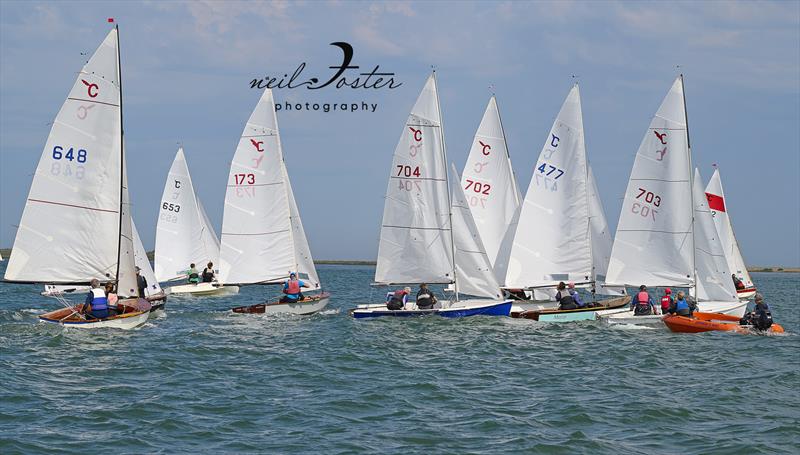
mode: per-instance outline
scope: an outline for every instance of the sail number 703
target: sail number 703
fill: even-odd
[[[639,192],[635,199],[639,200],[644,202],[634,202],[631,208],[632,213],[637,214],[645,218],[650,217],[655,221],[657,212],[656,208],[660,206],[661,202],[661,197],[646,189],[642,188],[638,188]]]

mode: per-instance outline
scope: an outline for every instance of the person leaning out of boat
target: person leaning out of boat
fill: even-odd
[[[198,284],[200,281],[200,277],[199,272],[196,268],[195,264],[191,262],[189,270],[187,271],[188,279],[188,283],[191,284]]]
[[[563,282],[559,282],[557,289],[557,293],[555,297],[556,300],[559,304],[559,310],[566,310],[577,309],[578,307],[574,299],[568,290],[566,284]]]
[[[631,304],[631,310],[633,310],[635,316],[651,315],[656,313],[655,306],[652,298],[647,291],[647,287],[645,285],[641,285],[637,294]]]
[[[692,317],[694,311],[696,311],[697,307],[694,301],[687,300],[683,291],[679,291],[675,300],[671,305],[668,311],[670,315],[671,314],[688,317]]]
[[[304,298],[300,288],[305,287],[310,287],[303,281],[298,279],[295,272],[290,272],[289,279],[284,282],[283,289],[284,296],[279,300],[283,303],[294,303]]]
[[[745,286],[743,282],[734,274],[732,274],[732,279],[736,290],[741,290],[745,289]]]
[[[99,319],[106,318],[110,315],[109,312],[108,299],[106,295],[105,289],[100,287],[100,282],[96,279],[91,279],[91,288],[81,309],[81,313],[92,318]]]
[[[146,278],[140,273],[141,269],[137,266],[135,267],[137,280],[138,296],[140,298],[145,298],[146,296],[145,291],[148,285]]]
[[[765,331],[771,327],[773,323],[773,321],[769,305],[764,302],[763,296],[758,292],[754,297],[755,305],[752,312],[747,312],[740,321],[740,325],[752,325],[756,330]]]
[[[437,299],[432,290],[428,288],[427,284],[422,283],[416,296],[416,303],[418,309],[423,310],[432,309],[436,303]]]
[[[669,309],[673,302],[673,299],[671,295],[671,288],[666,288],[660,302],[660,306],[661,314],[667,314],[669,311]]]
[[[213,263],[209,261],[205,269],[203,270],[202,275],[202,282],[206,283],[210,283],[214,281],[215,279],[215,274],[213,268]]]
[[[411,292],[411,287],[405,287],[404,289],[400,289],[393,291],[388,292],[386,296],[386,303],[387,309],[394,311],[404,309],[408,296]]]

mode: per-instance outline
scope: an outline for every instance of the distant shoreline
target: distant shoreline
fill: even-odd
[[[800,273],[800,267],[763,266],[751,266],[747,268],[749,272],[763,272],[786,273]],[[315,264],[322,265],[351,265],[374,266],[376,265],[376,261],[363,260],[314,260]],[[11,249],[0,249],[0,253],[5,261],[11,255]],[[148,254],[149,259],[153,260],[153,252],[149,250]]]

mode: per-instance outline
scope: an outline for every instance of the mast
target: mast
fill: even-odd
[[[692,228],[692,271],[694,292],[696,296],[697,288],[697,282],[695,236],[696,235],[695,220],[694,181],[694,176],[690,141],[689,130],[688,113],[686,105],[685,87],[684,84],[683,74],[680,74],[680,78],[682,91],[683,101],[684,115],[686,123],[686,133],[687,145],[689,181],[691,206]]]
[[[494,93],[492,93],[492,97],[494,100],[497,107],[497,115],[499,120],[501,132],[504,144],[506,144],[506,157],[509,167],[511,171],[511,182],[513,187],[515,191],[513,191],[516,206],[519,207],[521,202],[515,172],[511,163],[510,154],[506,137],[500,113],[499,106],[497,103],[496,97]]]
[[[449,185],[449,179],[448,172],[445,172],[445,180],[447,189],[446,193],[447,197],[448,217],[450,228],[451,259],[453,275],[453,284],[455,292],[455,298],[458,302],[458,287],[456,274],[455,253],[455,247],[453,235],[452,210],[452,204]],[[440,128],[440,135],[442,143],[442,148],[443,162],[446,168],[447,162],[446,147],[445,143],[443,118],[438,91],[438,84],[436,81],[436,72],[433,68],[433,76],[436,89],[436,94],[437,108],[439,112]]]
[[[122,227],[123,219],[123,208],[124,200],[123,196],[124,186],[125,164],[124,143],[123,113],[122,96],[121,56],[118,23],[115,25],[117,42],[117,75],[119,87],[119,109],[120,131],[120,177],[119,214],[118,237],[118,243],[117,264],[115,278],[117,285],[119,284],[119,277],[121,258]]]
[[[275,132],[278,149],[280,152],[280,160],[282,171],[282,175],[284,182],[284,192],[286,207],[289,208],[290,206],[288,186],[290,184],[288,176],[288,172],[285,163],[285,158],[283,152],[276,110],[275,107],[274,97],[271,97],[271,107],[275,121]],[[297,256],[297,250],[294,237],[291,209],[289,211],[289,233],[291,240],[294,262],[294,270],[290,271],[287,271],[287,279],[289,274],[289,273],[293,271],[298,274],[297,278],[299,279],[299,262]]]

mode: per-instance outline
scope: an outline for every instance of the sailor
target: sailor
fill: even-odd
[[[557,302],[559,302],[558,310],[568,310],[577,309],[578,307],[573,298],[567,290],[565,282],[559,282],[557,289],[558,291],[555,298]]]
[[[196,284],[200,282],[199,272],[196,268],[195,264],[191,262],[189,270],[187,271],[188,279],[188,283],[191,284]]]
[[[99,319],[106,318],[109,316],[108,305],[108,300],[105,291],[105,289],[100,287],[100,282],[96,279],[91,279],[91,288],[87,296],[84,304],[81,310],[82,313],[92,318]]]
[[[140,273],[140,269],[137,265],[135,268],[137,281],[138,295],[139,298],[145,298],[146,296],[145,291],[148,285],[146,278]]]
[[[118,295],[114,291],[114,284],[110,282],[105,285],[105,292],[109,309],[115,307],[118,301]]]
[[[673,303],[673,299],[671,295],[671,289],[667,287],[664,291],[664,296],[662,296],[661,301],[660,308],[661,314],[668,314],[669,308]]]
[[[215,278],[215,274],[213,268],[213,263],[209,261],[205,269],[203,270],[202,275],[202,282],[204,282],[208,283],[213,282]]]
[[[732,279],[735,286],[736,290],[740,290],[745,289],[745,286],[743,282],[734,274],[732,274]]]
[[[386,302],[387,309],[394,311],[404,309],[405,305],[407,301],[407,298],[411,291],[411,287],[406,287],[403,289],[399,289],[392,292],[388,292],[386,298]]]
[[[585,305],[582,301],[579,294],[576,290],[574,282],[570,281],[568,284],[568,290],[569,294],[573,299],[578,308],[582,308],[586,306]]]
[[[437,300],[433,292],[428,287],[426,283],[422,283],[416,296],[416,302],[418,309],[425,310],[433,308]]]
[[[641,285],[635,299],[631,303],[631,308],[634,312],[634,316],[642,316],[655,314],[655,306],[653,301],[649,294],[645,285]]]
[[[693,300],[688,302],[683,291],[679,291],[676,299],[668,309],[669,314],[676,314],[680,316],[692,317],[693,312],[697,310],[697,307]]]
[[[284,282],[283,291],[284,295],[279,301],[283,303],[295,303],[298,301],[303,299],[304,297],[301,291],[301,287],[309,287],[304,281],[298,280],[295,272],[290,272],[288,280]]]
[[[769,306],[764,301],[763,296],[759,293],[757,293],[754,298],[755,304],[752,321],[754,328],[761,331],[766,331],[772,325],[773,321]]]

